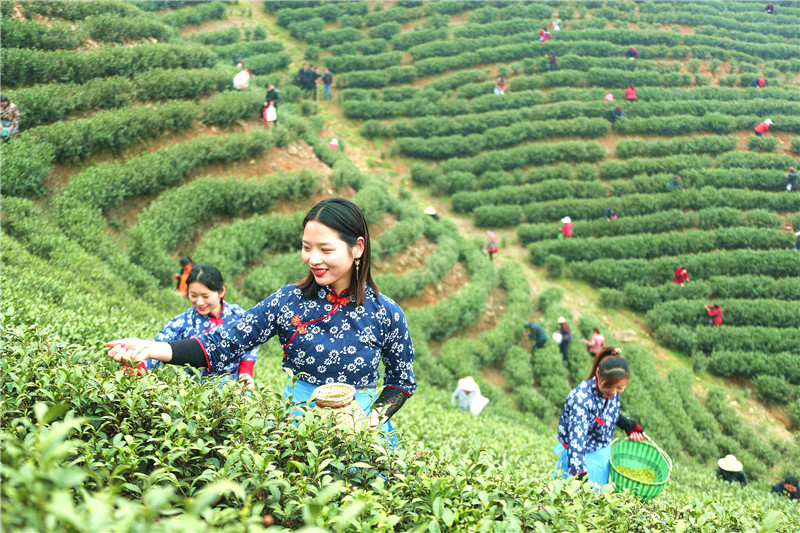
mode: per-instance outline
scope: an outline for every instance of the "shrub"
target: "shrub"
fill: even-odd
[[[765,375],[758,375],[751,381],[759,397],[764,401],[768,403],[773,403],[784,404],[792,402],[797,397],[797,387],[794,387],[783,378],[779,376]]]
[[[544,262],[544,266],[548,277],[556,279],[562,277],[563,275],[566,262],[564,258],[560,256],[556,255],[548,255]]]
[[[605,308],[618,308],[622,307],[625,300],[625,296],[624,292],[616,289],[606,288],[602,288],[600,291],[600,305]]]
[[[170,26],[177,27],[182,27],[191,24],[198,24],[206,20],[223,18],[225,10],[225,4],[219,0],[212,2],[204,2],[195,4],[191,7],[167,12],[160,16],[161,22]]]
[[[522,219],[523,214],[521,206],[507,205],[490,205],[488,206],[480,206],[473,211],[473,217],[476,225],[480,227],[485,227],[489,228],[494,227],[512,226],[520,223]]]
[[[777,150],[779,143],[778,139],[774,137],[764,137],[752,136],[748,138],[748,145],[751,151],[762,151],[773,152]]]

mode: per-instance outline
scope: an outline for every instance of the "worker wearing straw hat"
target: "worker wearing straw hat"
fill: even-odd
[[[468,376],[458,381],[458,385],[451,398],[451,403],[466,411],[470,411],[474,415],[478,415],[489,402],[489,400],[481,395],[480,389],[473,377]]]
[[[612,439],[615,427],[625,430],[631,440],[643,440],[648,438],[637,422],[621,415],[620,396],[631,379],[628,363],[614,346],[606,346],[596,355],[589,378],[572,390],[568,396],[558,424],[558,443],[552,451],[559,456],[553,477],[567,477],[574,476],[604,485],[608,483]]]
[[[742,484],[742,486],[746,486],[748,482],[747,477],[743,469],[742,463],[737,460],[735,456],[732,454],[718,460],[718,468],[716,476],[719,478],[731,483],[734,482],[738,482]]]

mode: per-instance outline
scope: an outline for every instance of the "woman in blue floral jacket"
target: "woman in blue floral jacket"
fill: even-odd
[[[602,485],[608,484],[610,450],[615,426],[623,429],[633,441],[647,438],[640,425],[620,414],[620,395],[625,389],[630,379],[630,373],[628,363],[613,346],[606,346],[596,355],[589,378],[573,389],[568,396],[559,422],[558,431],[559,444],[552,450],[560,457],[553,477],[579,476]]]
[[[245,312],[240,306],[224,301],[226,290],[221,272],[215,267],[210,265],[194,265],[186,278],[187,292],[186,297],[193,306],[171,320],[156,337],[155,341],[164,342],[188,339],[208,332],[220,326],[233,323]],[[236,379],[248,390],[254,388],[253,370],[257,359],[257,348],[246,353],[237,361],[232,361],[213,370],[205,368],[201,370],[201,377],[217,376],[231,376]],[[151,370],[163,363],[156,359],[147,359],[137,365],[137,369]]]
[[[236,322],[189,339],[162,343],[129,338],[110,342],[108,355],[123,364],[138,350],[137,360],[156,359],[169,364],[187,364],[213,371],[240,360],[248,351],[277,335],[283,347],[283,368],[300,377],[295,386],[290,379],[283,394],[297,401],[307,401],[316,386],[327,383],[347,383],[357,388],[356,398],[369,416],[372,427],[391,431],[389,419],[413,393],[416,387],[413,369],[414,349],[405,316],[397,304],[379,292],[371,276],[371,250],[368,228],[360,209],[347,199],[334,198],[324,200],[311,209],[304,219],[301,257],[310,270],[308,276],[296,284],[283,287],[248,311]],[[384,387],[375,401],[373,393],[381,360],[385,366]]]

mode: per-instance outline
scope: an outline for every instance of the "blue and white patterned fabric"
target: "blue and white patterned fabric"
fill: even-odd
[[[284,348],[283,368],[296,374],[303,373],[302,380],[314,385],[330,383],[345,383],[358,387],[370,386],[378,380],[378,364],[383,361],[385,368],[384,385],[400,389],[410,395],[417,389],[413,371],[414,349],[407,323],[403,311],[393,300],[366,287],[364,305],[357,305],[350,300],[348,289],[338,296],[327,286],[322,287],[314,297],[307,299],[296,285],[287,285],[246,312],[236,323],[215,329],[197,337],[205,351],[209,366],[215,370],[237,362],[247,351],[277,335]]]
[[[156,337],[154,341],[161,342],[189,339],[200,335],[220,326],[226,326],[234,323],[246,312],[240,306],[223,301],[223,309],[220,317],[214,317],[210,315],[202,315],[193,307],[174,318],[166,325]],[[201,375],[205,377],[216,375],[231,374],[238,379],[239,365],[241,361],[250,361],[254,364],[257,360],[257,348],[245,353],[242,358],[216,368],[214,372],[209,373],[207,369],[202,369]],[[151,370],[162,363],[157,360],[151,359],[145,360],[147,370]],[[188,373],[193,374],[193,369],[187,369]]]
[[[567,453],[568,473],[572,475],[587,472],[586,455],[611,444],[615,427],[620,416],[620,400],[618,394],[610,398],[605,398],[597,388],[595,383],[596,377],[583,382],[572,390],[568,396],[560,418],[558,429],[558,436],[560,443],[567,445]]]

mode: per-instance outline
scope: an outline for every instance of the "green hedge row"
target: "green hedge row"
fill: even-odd
[[[402,83],[411,83],[416,79],[417,73],[413,66],[393,66],[383,70],[372,70],[354,71],[339,75],[337,79],[337,86],[344,88],[348,87],[375,88],[384,87],[388,85]]]
[[[705,188],[688,190],[683,193],[635,194],[613,198],[591,199],[569,199],[532,203],[525,206],[525,218],[529,223],[559,220],[565,215],[569,215],[575,220],[601,218],[605,207],[614,206],[618,212],[631,216],[651,214],[659,211],[673,209],[685,209],[698,210],[713,207],[729,207],[746,210],[755,205],[760,205],[767,209],[778,211],[799,211],[800,201],[794,194],[764,192],[735,189],[716,189],[712,187]]]
[[[171,27],[148,15],[129,17],[122,17],[112,14],[99,14],[89,16],[84,19],[78,31],[84,30],[92,39],[107,42],[121,43],[141,39],[155,39],[161,41],[169,40],[178,36],[178,32],[175,28]]]
[[[204,234],[202,239],[192,253],[192,257],[198,262],[215,265],[228,279],[233,279],[247,270],[248,265],[266,250],[276,253],[294,251],[297,237],[302,231],[302,217],[299,213],[290,216],[279,214],[258,215],[226,225],[214,228]]]
[[[130,230],[129,256],[132,262],[141,266],[160,280],[168,281],[174,266],[174,260],[169,253],[176,245],[191,239],[194,227],[198,221],[216,215],[235,216],[245,212],[270,211],[279,201],[298,199],[318,190],[319,182],[308,170],[295,175],[275,176],[259,179],[251,179],[208,177],[195,180],[188,184],[163,193],[140,213],[138,224]]]
[[[247,42],[240,42],[228,45],[220,46],[210,46],[209,48],[218,54],[219,59],[227,60],[231,60],[234,53],[244,60],[251,56],[265,54],[273,54],[285,51],[284,46],[282,42],[274,40],[255,40]]]
[[[629,217],[622,213],[618,219],[607,222],[601,213],[600,218],[573,221],[573,238],[583,238],[626,235],[645,233],[651,234],[683,229],[699,228],[706,230],[739,226],[765,227],[778,229],[784,220],[780,215],[763,209],[745,210],[722,207],[720,208],[707,208],[696,211],[685,211],[678,209],[670,209],[646,215]],[[552,239],[563,224],[555,223],[524,224],[517,228],[517,234],[521,242],[525,244]]]
[[[723,326],[761,326],[775,328],[787,328],[796,329],[798,312],[800,312],[800,302],[768,299],[747,299],[731,300],[713,300],[720,305],[723,310]],[[682,299],[658,303],[647,314],[648,323],[655,325],[666,323],[689,326],[707,325],[708,315],[704,306],[711,302],[703,300],[695,300]]]
[[[601,259],[589,262],[576,262],[571,264],[570,268],[574,275],[597,286],[621,289],[627,283],[634,283],[640,285],[661,285],[672,280],[676,266],[686,265],[694,281],[720,275],[724,273],[730,276],[757,275],[778,278],[797,278],[800,274],[800,265],[794,250],[733,250],[674,256],[650,260],[640,259]]]
[[[55,201],[59,223],[67,235],[79,242],[86,249],[115,265],[119,269],[132,266],[116,242],[109,238],[107,231],[107,221],[102,211],[131,197],[157,193],[180,182],[189,172],[206,163],[248,159],[276,145],[285,145],[291,138],[287,129],[273,131],[260,130],[248,135],[235,135],[223,138],[200,138],[120,163],[105,163],[94,165],[73,177],[64,191]]]
[[[430,102],[418,101],[408,102],[409,108],[398,105],[376,105],[371,102],[366,106],[345,103],[345,112],[352,118],[380,119],[401,116],[416,116],[424,110],[431,115],[438,115],[437,120],[433,121],[423,118],[392,123],[368,122],[362,130],[362,135],[369,138],[377,136],[387,137],[402,136],[429,137],[460,133],[478,133],[490,128],[532,120],[570,119],[584,117],[609,119],[613,105],[602,101],[602,93],[588,101],[577,101],[567,100],[539,105],[541,100],[518,100],[520,94],[530,95],[539,93],[509,93],[503,98],[497,98],[481,84],[483,98],[478,101],[476,106],[461,99],[441,99],[437,101],[420,91],[413,94],[405,93],[406,99],[423,97]],[[800,104],[790,101],[776,101],[765,99],[754,99],[743,102],[713,102],[706,100],[682,100],[653,102],[641,101],[635,103],[627,102],[621,104],[630,118],[664,117],[676,114],[695,114],[700,117],[711,111],[723,113],[731,117],[793,113],[800,112]],[[368,99],[369,93],[360,93],[360,99]],[[749,129],[751,119],[747,117],[745,126]],[[544,98],[551,99],[555,96],[550,93]]]
[[[646,118],[628,117],[615,123],[615,129],[622,134],[637,133],[641,134],[680,135],[701,131],[710,131],[716,133],[730,133],[734,131],[743,129],[752,131],[761,121],[761,117],[754,115],[731,116],[720,113],[709,113],[700,117],[692,115],[672,115],[668,117],[650,117]],[[796,133],[800,133],[800,119],[795,116],[780,115],[772,117],[775,122],[774,131],[782,131]]]
[[[219,0],[214,2],[202,2],[191,4],[192,7],[185,7],[181,9],[170,11],[160,15],[161,22],[170,26],[179,28],[191,24],[198,24],[206,20],[219,19],[223,18],[225,11],[225,4]]]
[[[700,352],[707,354],[717,351],[761,351],[769,353],[776,353],[788,351],[795,351],[800,343],[800,331],[796,328],[782,328],[762,326],[713,326],[705,325],[694,327],[665,323],[653,324],[652,329],[655,339],[667,346],[688,353],[696,354]]]
[[[336,56],[351,54],[355,51],[365,55],[373,55],[382,54],[388,51],[389,41],[384,39],[377,38],[373,39],[364,39],[357,41],[328,46],[327,50],[331,53],[331,57],[338,57]],[[329,58],[326,58],[324,62],[327,66]]]
[[[782,278],[776,279],[766,276],[743,275],[739,276],[713,276],[707,279],[693,280],[687,284],[680,286],[670,282],[660,286],[652,287],[642,286],[635,283],[626,283],[622,290],[621,301],[626,307],[641,311],[647,311],[662,301],[677,300],[686,298],[695,299],[728,299],[735,298],[744,299],[771,298],[779,300],[800,300],[800,286],[792,278]]]
[[[394,50],[407,50],[413,47],[427,42],[445,40],[449,36],[446,28],[426,28],[413,31],[403,32],[393,36],[390,41]]]
[[[159,135],[166,131],[180,131],[190,126],[198,117],[200,110],[193,102],[170,102],[163,105],[135,107],[100,112],[89,118],[59,122],[30,130],[24,134],[37,142],[52,145],[54,156],[53,162],[73,161],[103,149],[119,149],[142,139]]]
[[[371,253],[374,260],[379,260],[398,253],[418,240],[425,232],[425,225],[424,220],[418,218],[407,218],[396,223],[378,235],[373,237],[372,248]]]
[[[570,180],[550,180],[545,182],[515,186],[503,186],[488,190],[459,192],[452,195],[452,205],[455,212],[469,213],[482,206],[496,207],[502,205],[524,205],[534,202],[541,202],[567,198],[593,198],[606,195],[607,187],[603,182],[582,182]]]
[[[192,98],[232,88],[232,79],[231,72],[218,69],[196,69],[190,70],[154,69],[149,71],[136,73],[133,77],[133,94],[140,100],[150,100]]]
[[[554,162],[563,161],[586,162],[597,162],[605,156],[605,149],[597,142],[566,141],[559,143],[535,143],[527,146],[503,150],[499,150],[469,158],[452,158],[441,164],[442,171],[446,173],[455,171],[470,172],[478,174],[493,170],[506,170],[523,167],[527,165],[543,165]]]
[[[790,352],[772,353],[766,353],[762,351],[732,351],[716,350],[710,354],[708,362],[708,370],[715,374],[727,377],[732,376],[738,376],[751,379],[759,375],[766,375],[779,376],[796,385],[800,384],[800,358],[797,353]]]
[[[528,246],[532,261],[538,265],[542,265],[548,255],[559,255],[569,261],[592,261],[603,258],[623,259],[628,258],[653,258],[730,249],[756,249],[760,250],[783,249],[792,249],[794,242],[794,236],[783,230],[739,227],[737,228],[720,228],[712,232],[704,230],[694,230],[653,234],[649,233],[584,239],[574,238],[535,242]]]
[[[82,83],[95,78],[113,76],[131,76],[136,73],[159,68],[201,68],[213,66],[217,61],[217,55],[202,45],[160,44],[143,44],[121,47],[105,47],[89,51],[58,51],[52,52],[28,49],[4,49],[3,72],[4,84],[11,87],[55,81]]]
[[[655,157],[680,154],[695,154],[693,153],[717,155],[723,152],[736,150],[738,139],[735,135],[722,136],[708,135],[702,136],[683,137],[674,139],[661,139],[650,141],[639,139],[621,139],[616,146],[616,154],[618,158],[626,159],[639,156]]]
[[[85,31],[79,31],[72,28],[70,24],[58,21],[51,21],[47,23],[2,16],[2,35],[0,35],[0,43],[3,49],[12,48],[36,48],[44,50],[75,49],[82,45],[86,35]]]
[[[89,16],[105,14],[110,14],[120,17],[138,16],[142,14],[140,7],[144,7],[147,3],[132,3],[102,0],[95,0],[88,2],[54,1],[48,0],[38,0],[34,1],[26,1],[20,5],[27,18],[32,18],[33,15],[43,15],[47,17],[54,17],[72,21],[82,20]]]
[[[308,274],[308,268],[297,253],[294,251],[289,253],[277,254],[270,252],[266,261],[253,268],[248,270],[247,275],[242,284],[242,290],[246,297],[257,302],[273,294],[280,288],[303,278]],[[296,239],[293,235],[292,240]]]
[[[465,136],[459,135],[444,137],[423,138],[415,137],[401,137],[396,140],[401,152],[409,156],[428,159],[444,159],[454,157],[466,157],[473,156],[484,150],[494,150],[531,141],[563,136],[574,136],[588,138],[595,138],[607,134],[609,130],[609,122],[602,119],[576,119],[561,121],[542,121],[519,123],[506,127],[500,127],[489,129],[482,133]]]
[[[290,54],[286,52],[260,54],[249,56],[245,59],[247,68],[251,70],[254,75],[262,75],[270,73],[288,66],[291,62],[292,58]]]
[[[334,72],[341,73],[352,71],[373,70],[382,70],[394,66],[400,65],[403,59],[403,52],[386,52],[386,53],[371,55],[345,55],[333,56],[325,59],[325,66],[329,68]]]

